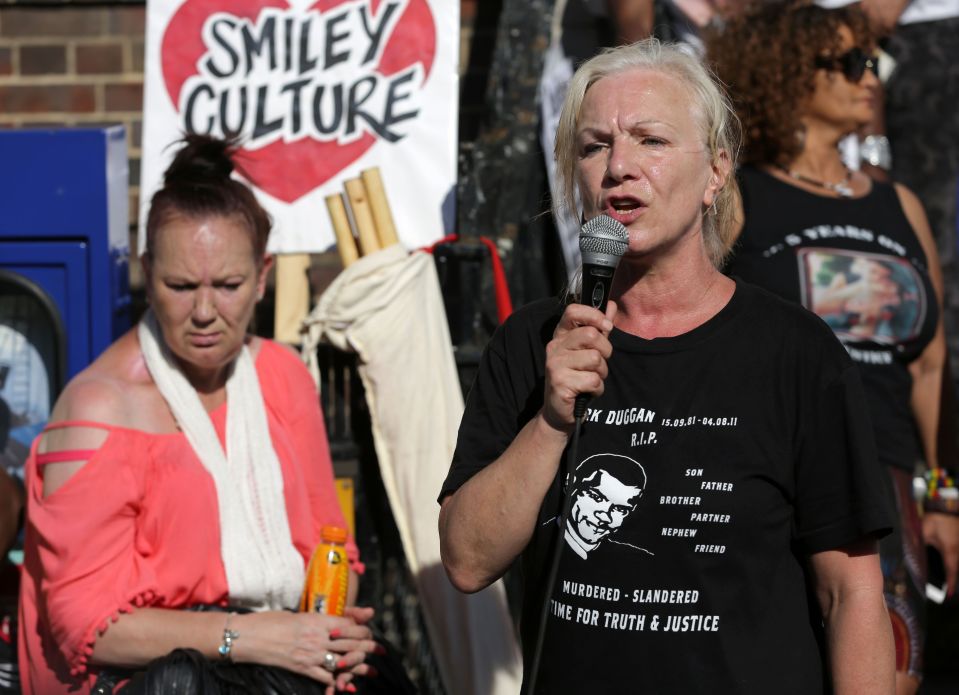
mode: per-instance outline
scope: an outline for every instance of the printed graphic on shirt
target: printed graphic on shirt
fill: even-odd
[[[800,291],[802,304],[823,319],[841,340],[863,341],[868,340],[883,344],[896,344],[914,339],[921,329],[926,311],[926,299],[918,273],[906,260],[887,255],[831,249],[805,248],[796,251],[800,269]]]
[[[719,632],[721,616],[706,606],[694,573],[684,579],[679,574],[659,585],[642,571],[625,571],[623,563],[638,562],[650,568],[663,561],[674,567],[679,553],[693,563],[720,561],[727,556],[727,537],[734,514],[732,508],[737,483],[724,477],[722,465],[715,461],[685,462],[681,467],[662,469],[664,450],[657,462],[653,452],[687,437],[738,429],[738,414],[697,412],[672,414],[645,407],[612,408],[588,408],[585,419],[584,441],[603,441],[614,449],[626,446],[637,458],[607,451],[586,456],[578,465],[569,492],[572,504],[564,532],[565,543],[572,552],[563,564],[549,606],[550,616],[572,628],[580,626],[606,634],[618,632],[670,633]],[[648,456],[653,463],[645,465],[636,459]]]
[[[554,617],[568,622],[614,631],[678,633],[693,632],[719,632],[720,615],[698,613],[676,614],[668,612],[670,606],[689,605],[694,611],[700,600],[700,592],[694,589],[637,588],[632,590],[611,586],[606,586],[563,580],[558,593],[560,598],[550,600],[550,614]],[[590,605],[582,605],[577,599],[593,599]]]
[[[645,471],[639,462],[626,456],[607,453],[593,455],[581,462],[577,468],[572,491],[572,504],[564,535],[567,544],[580,557],[584,559],[609,537],[609,542],[626,545],[648,553],[646,549],[612,538],[625,520],[635,509],[647,484]]]
[[[774,244],[762,251],[762,257],[770,258],[791,248],[799,247],[811,242],[824,242],[828,243],[832,240],[840,240],[858,242],[870,245],[877,245],[889,253],[904,257],[908,254],[906,247],[902,244],[886,235],[852,225],[833,225],[823,224],[803,229],[800,234],[792,233],[786,234],[781,241]]]

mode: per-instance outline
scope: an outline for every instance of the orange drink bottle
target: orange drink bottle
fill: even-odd
[[[324,526],[321,530],[321,542],[313,553],[307,569],[305,584],[299,608],[300,612],[314,612],[332,615],[342,615],[345,607],[347,593],[349,569],[345,547],[347,533],[345,529],[332,526]]]

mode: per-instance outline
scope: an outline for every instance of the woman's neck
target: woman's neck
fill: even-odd
[[[226,384],[232,364],[227,366],[210,369],[202,369],[193,364],[188,364],[176,357],[180,370],[194,389],[208,413],[223,403],[226,398]]]
[[[699,255],[680,254],[671,259],[661,259],[651,263],[644,259],[624,258],[617,271],[612,294],[618,308],[615,324],[620,330],[648,339],[680,335],[702,324],[724,307],[734,293],[735,283],[716,269],[703,251]]]
[[[807,128],[802,149],[787,165],[788,170],[819,181],[834,182],[839,181],[847,176],[848,170],[842,160],[838,147],[841,136],[839,132],[817,128]]]
[[[832,182],[841,181],[848,175],[849,171],[839,155],[839,150],[835,145],[830,148],[824,148],[818,147],[814,148],[806,147],[785,167],[792,173],[801,174],[815,180]]]

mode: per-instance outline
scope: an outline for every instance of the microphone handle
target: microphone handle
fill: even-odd
[[[615,268],[603,265],[590,263],[583,265],[582,276],[582,288],[579,302],[588,306],[592,306],[605,314],[607,307],[613,275]],[[574,411],[574,418],[579,419],[585,416],[588,401],[590,397],[588,394],[580,394],[575,398]]]

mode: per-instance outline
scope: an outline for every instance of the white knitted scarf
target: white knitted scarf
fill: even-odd
[[[219,511],[221,551],[231,603],[255,609],[276,609],[296,607],[305,575],[303,559],[293,545],[286,512],[281,468],[270,438],[265,406],[252,357],[245,345],[234,362],[226,383],[227,406],[226,453],[221,445],[212,422],[195,390],[179,369],[163,337],[152,311],[148,311],[138,325],[138,335],[142,353],[151,376],[193,449],[215,483]]]

